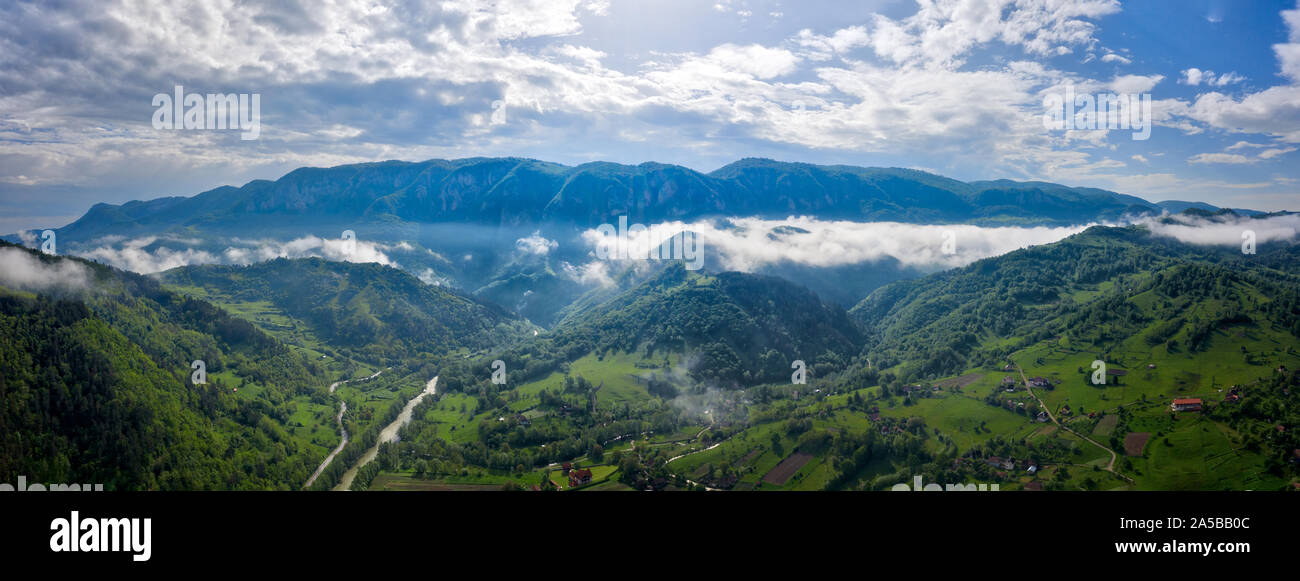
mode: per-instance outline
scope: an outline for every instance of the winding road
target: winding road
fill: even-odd
[[[336,418],[336,422],[339,427],[342,436],[340,444],[330,453],[318,467],[303,487],[305,489],[309,489],[314,482],[327,467],[337,455],[349,443],[349,435],[346,429],[341,422],[343,415],[347,409],[347,402],[341,402],[341,408]],[[331,392],[338,383],[331,385]]]
[[[303,489],[309,489],[314,482],[323,472],[338,454],[349,443],[349,435],[346,429],[342,423],[342,418],[347,409],[347,405],[346,401],[342,401],[339,413],[336,418],[336,424],[338,425],[341,435],[341,442],[322,462],[304,485]],[[350,381],[351,380],[342,380],[330,384],[329,389],[329,393],[333,396],[337,387]],[[359,381],[368,381],[376,378],[384,372],[381,369],[370,376],[356,380]]]
[[[1040,409],[1044,411],[1052,422],[1059,427],[1092,444],[1106,451],[1110,456],[1110,460],[1105,469],[1113,474],[1130,482],[1134,482],[1133,479],[1114,470],[1114,465],[1117,459],[1116,453],[1110,448],[1101,444],[1090,438],[1081,434],[1059,421],[1049,408],[1033,391],[1021,366],[1013,361],[1022,378],[1022,381],[1030,395],[1039,403]]]

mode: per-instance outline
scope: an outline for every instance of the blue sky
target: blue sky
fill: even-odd
[[[1116,190],[1151,200],[1192,199],[1223,206],[1300,211],[1300,13],[1294,1],[904,0],[854,2],[539,0],[414,2],[197,0],[147,4],[119,0],[67,0],[56,2],[8,2],[0,7],[0,231],[63,225],[94,203],[197,193],[217,186],[278,177],[293,168],[378,160],[514,155],[572,164],[595,160],[676,163],[707,172],[742,157],[924,169],[960,179],[1036,179]],[[201,93],[258,93],[263,107],[260,137],[246,142],[235,131],[155,130],[152,97],[179,85]],[[1068,88],[1083,93],[1149,94],[1155,121],[1148,141],[1134,141],[1132,130],[1054,131],[1043,126],[1044,98]],[[504,104],[505,117],[493,118],[494,102]]]

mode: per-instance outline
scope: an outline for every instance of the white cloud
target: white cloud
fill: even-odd
[[[1106,130],[1052,135],[1042,129],[1042,92],[1066,83],[1130,92],[1149,92],[1164,77],[1149,74],[1090,80],[1055,68],[1052,56],[1081,50],[1108,63],[1129,64],[1133,55],[1099,46],[1098,21],[1121,10],[1114,0],[923,0],[911,16],[894,18],[877,14],[850,23],[803,30],[782,39],[739,32],[719,46],[692,44],[692,52],[620,56],[606,39],[582,37],[584,25],[609,12],[608,0],[507,0],[491,3],[464,1],[383,5],[367,0],[341,0],[297,11],[295,2],[241,4],[237,11],[218,0],[183,0],[158,6],[124,0],[102,0],[94,5],[95,25],[77,25],[85,8],[70,0],[36,14],[0,7],[13,50],[0,50],[0,182],[97,184],[127,170],[155,176],[204,172],[213,181],[268,175],[272,168],[333,165],[364,161],[550,151],[553,143],[579,143],[557,159],[627,157],[636,143],[664,143],[663,161],[695,160],[697,151],[715,157],[731,142],[746,151],[811,152],[932,156],[917,163],[951,160],[960,171],[1096,183],[1117,162],[1092,159],[1092,152],[1113,146]],[[259,147],[238,146],[211,132],[156,132],[138,108],[179,78],[202,80],[216,88],[264,91],[268,110],[279,99],[277,115],[265,117]],[[1159,124],[1192,133],[1212,128],[1274,136],[1286,142],[1300,142],[1300,92],[1277,87],[1259,93],[1233,96],[1211,93],[1189,101],[1156,101]],[[1286,11],[1293,43],[1274,46],[1284,75],[1300,68],[1296,11]],[[720,0],[717,9],[729,15],[752,9],[762,15],[772,7]],[[1198,80],[1198,86],[1217,87],[1240,82],[1232,72]],[[78,73],[67,71],[68,55],[28,47],[66,47],[77,51]],[[509,122],[492,124],[492,102],[504,101]],[[984,47],[1001,53],[965,66]],[[29,43],[14,34],[33,30]]]
[[[1273,45],[1281,75],[1290,79],[1290,84],[1275,86],[1237,98],[1215,91],[1199,95],[1193,103],[1185,105],[1176,115],[1207,126],[1231,132],[1269,135],[1290,143],[1300,143],[1300,9],[1281,11],[1281,16],[1288,29],[1288,42]],[[1245,80],[1239,74],[1229,73],[1215,78],[1212,72],[1193,68],[1185,70],[1183,82],[1190,85],[1207,84],[1222,86]]]
[[[952,268],[1028,246],[1053,242],[1082,231],[1089,226],[1059,227],[982,227],[966,225],[923,225],[887,222],[824,221],[808,217],[792,217],[784,220],[767,220],[756,218],[732,218],[723,223],[708,221],[690,223],[672,222],[654,224],[638,236],[629,235],[629,256],[644,255],[649,240],[664,240],[681,231],[694,232],[701,242],[706,261],[722,269],[749,272],[765,267],[789,263],[808,266],[827,267],[875,262],[892,258],[907,266],[926,268]],[[583,239],[593,250],[605,239],[594,229],[583,232]],[[952,240],[952,254],[945,252],[944,243]],[[588,264],[609,264],[602,259]]]
[[[1151,92],[1158,83],[1164,79],[1164,75],[1124,75],[1115,77],[1109,84],[1110,89],[1119,94],[1141,94]]]
[[[1216,153],[1200,153],[1189,158],[1189,163],[1198,164],[1247,164],[1252,163],[1256,161],[1240,154]]]
[[[1221,75],[1217,75],[1212,71],[1192,67],[1182,71],[1183,77],[1179,82],[1190,86],[1198,86],[1202,84],[1222,87],[1231,84],[1242,82],[1246,78],[1234,72],[1229,72]]]
[[[1240,141],[1224,149],[1225,153],[1203,153],[1192,156],[1188,161],[1195,164],[1252,164],[1268,160],[1296,151],[1297,147],[1273,147],[1244,141]],[[1242,151],[1252,149],[1259,150],[1252,155],[1247,153],[1226,153],[1233,151]]]
[[[1295,240],[1300,229],[1300,215],[1293,214],[1254,219],[1233,216],[1227,217],[1217,217],[1211,220],[1181,216],[1173,216],[1168,220],[1156,220],[1145,223],[1153,234],[1177,239],[1183,242],[1202,245],[1240,246],[1243,241],[1243,232],[1248,230],[1254,233],[1257,245],[1274,241]]]
[[[147,248],[159,240],[155,236],[124,241],[120,246],[103,246],[86,251],[75,251],[77,255],[122,269],[142,274],[149,274],[192,264],[207,264],[219,262],[219,258],[207,251],[190,248],[177,249],[166,246],[158,246],[151,250]]]
[[[142,274],[150,274],[184,266],[207,264],[235,264],[244,265],[280,258],[304,258],[315,257],[333,261],[361,263],[376,263],[396,267],[400,266],[386,254],[393,251],[411,251],[415,248],[405,242],[392,245],[361,240],[328,239],[309,235],[288,241],[266,240],[232,240],[226,248],[220,251],[190,247],[175,247],[188,241],[196,245],[201,241],[172,240],[149,237],[125,240],[118,244],[106,241],[96,241],[102,245],[86,249],[73,249],[74,254],[122,269]]]
[[[47,292],[53,290],[82,290],[89,287],[91,276],[89,270],[82,264],[69,260],[64,260],[48,263],[26,251],[14,248],[0,248],[0,286],[31,292]]]
[[[1258,154],[1259,158],[1265,160],[1274,158],[1284,154],[1296,151],[1297,147],[1286,147],[1282,148],[1272,148],[1263,150]]]
[[[796,69],[799,58],[787,50],[770,48],[755,44],[743,46],[724,44],[713,49],[705,60],[727,71],[736,71],[761,79],[768,79],[789,74]]]
[[[610,271],[611,263],[597,260],[578,266],[565,262],[561,263],[561,270],[565,276],[581,284],[591,286],[611,287],[615,284]]]
[[[536,231],[530,236],[516,240],[515,245],[516,249],[529,254],[538,255],[545,255],[558,246],[558,242],[546,238],[540,235],[540,231]]]

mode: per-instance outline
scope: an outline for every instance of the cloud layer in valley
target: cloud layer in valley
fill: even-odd
[[[310,235],[287,241],[267,240],[230,240],[222,251],[211,249],[222,245],[207,245],[195,240],[183,240],[172,238],[148,237],[132,239],[111,238],[101,239],[71,251],[76,255],[122,269],[143,274],[156,273],[183,266],[203,264],[226,264],[245,265],[280,258],[300,258],[317,257],[333,261],[364,263],[377,263],[389,266],[401,267],[388,255],[395,251],[412,251],[413,247],[406,243],[390,244],[370,241],[322,238]]]
[[[89,269],[82,264],[69,260],[62,260],[55,262],[46,262],[28,252],[15,248],[0,248],[0,286],[35,292],[66,291],[84,290],[89,287],[91,276]]]
[[[1065,227],[985,227],[965,225],[923,225],[887,222],[826,221],[808,217],[792,217],[785,220],[746,218],[700,221],[692,223],[672,222],[649,225],[645,230],[628,233],[625,253],[604,252],[616,258],[611,261],[599,257],[581,266],[569,266],[570,277],[585,283],[610,284],[609,262],[636,263],[634,259],[618,260],[621,256],[641,257],[649,255],[650,244],[666,240],[681,232],[692,232],[699,237],[706,262],[713,268],[749,272],[786,264],[814,267],[832,267],[892,260],[906,267],[936,270],[962,266],[983,258],[1000,255],[1023,247],[1054,242],[1086,229],[1088,225]],[[596,257],[597,247],[613,243],[595,228],[582,233],[582,239]]]
[[[1240,246],[1244,240],[1243,235],[1247,232],[1254,233],[1254,241],[1257,245],[1269,242],[1295,240],[1300,232],[1300,215],[1288,214],[1255,219],[1236,216],[1219,216],[1212,219],[1197,217],[1177,216],[1167,220],[1156,220],[1145,223],[1153,234],[1176,239],[1188,243],[1202,245]]]

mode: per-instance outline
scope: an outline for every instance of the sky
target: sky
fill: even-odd
[[[0,232],[59,226],[74,220],[94,203],[194,194],[216,187],[279,177],[295,168],[394,159],[518,156],[571,164],[594,161],[675,163],[707,172],[747,156],[827,164],[910,167],[965,180],[1010,178],[1104,188],[1155,201],[1177,199],[1264,210],[1300,210],[1300,15],[1295,1],[936,0],[778,1],[742,0],[525,0],[416,2],[269,0],[57,0],[9,1],[0,4]],[[242,139],[239,130],[158,128],[155,95],[174,93],[179,84],[186,93],[258,95],[261,117],[256,139]],[[1043,122],[1052,95],[1124,94],[1150,98],[1152,123],[1148,140],[1132,128],[1050,127]],[[1139,123],[1141,107],[1128,107],[1111,120]]]

